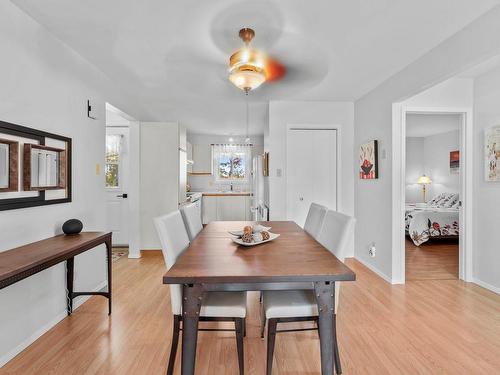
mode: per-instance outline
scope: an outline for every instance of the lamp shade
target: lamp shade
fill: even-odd
[[[417,181],[418,184],[423,184],[423,185],[427,184],[431,184],[432,182],[432,181],[428,176],[424,175],[423,175],[419,177]]]
[[[238,69],[236,69],[230,73],[229,78],[234,85],[242,90],[253,90],[260,86],[261,84],[265,82],[266,78],[264,73],[260,71],[256,70],[257,71]]]

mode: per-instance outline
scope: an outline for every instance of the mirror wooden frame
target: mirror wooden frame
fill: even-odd
[[[8,175],[9,181],[8,186],[3,188],[0,187],[0,192],[9,192],[18,191],[19,187],[18,165],[19,163],[19,143],[15,141],[11,140],[5,139],[0,138],[0,144],[8,145],[9,151]]]

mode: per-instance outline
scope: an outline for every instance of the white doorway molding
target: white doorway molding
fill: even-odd
[[[472,168],[473,162],[473,109],[468,107],[413,107],[407,106],[402,103],[393,103],[392,130],[393,137],[392,174],[392,284],[405,284],[405,229],[403,224],[405,219],[405,187],[406,165],[406,114],[457,114],[462,116],[462,121],[460,129],[461,140],[460,159],[460,198],[462,202],[459,221],[459,228],[460,232],[459,239],[459,278],[468,282],[472,282],[473,257],[472,236],[473,232],[472,221],[472,206],[473,172]]]

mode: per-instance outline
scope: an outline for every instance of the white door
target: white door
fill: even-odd
[[[287,219],[292,220],[303,226],[311,203],[313,202],[321,204],[333,210],[337,210],[337,131],[333,129],[289,129],[287,136]]]
[[[105,170],[106,196],[107,230],[113,232],[113,245],[122,246],[128,246],[129,242],[128,231],[128,219],[129,215],[128,192],[129,154],[129,127],[106,127],[106,159]]]

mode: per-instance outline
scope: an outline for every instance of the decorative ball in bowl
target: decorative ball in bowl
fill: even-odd
[[[83,227],[83,223],[80,220],[76,219],[70,219],[65,222],[62,227],[63,232],[67,235],[73,235],[78,234],[82,231]]]

